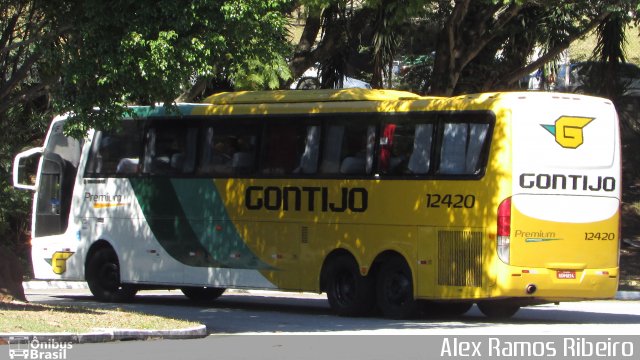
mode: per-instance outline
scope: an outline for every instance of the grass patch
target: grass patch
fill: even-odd
[[[110,329],[162,330],[191,328],[200,325],[199,323],[145,314],[117,309],[102,309],[21,303],[0,303],[0,332],[9,333],[25,332],[30,333],[47,333],[52,332],[85,333],[99,330]]]

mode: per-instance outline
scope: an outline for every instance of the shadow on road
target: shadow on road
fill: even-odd
[[[514,326],[568,324],[640,324],[640,314],[625,314],[568,309],[552,305],[523,308],[512,319],[506,320],[489,319],[483,316],[475,306],[463,316],[451,317],[421,317],[411,320],[393,320],[373,317],[369,318],[350,318],[335,316],[330,309],[326,298],[302,298],[284,295],[275,296],[235,293],[226,294],[208,305],[195,304],[177,292],[155,294],[151,293],[138,295],[133,302],[124,304],[102,303],[96,302],[90,295],[48,295],[44,300],[36,302],[78,306],[93,308],[119,308],[162,316],[196,321],[206,325],[211,334],[266,333],[311,333],[372,331],[419,330],[446,330],[482,328],[504,325]]]

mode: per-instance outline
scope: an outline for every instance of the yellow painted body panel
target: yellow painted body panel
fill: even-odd
[[[618,259],[618,238],[617,233],[620,225],[618,212],[609,219],[582,224],[572,224],[541,220],[521,214],[515,207],[512,214],[511,263],[515,265],[520,264],[535,268],[578,270],[587,269],[601,269],[617,267]],[[595,234],[600,234],[601,239],[594,239]]]
[[[406,259],[414,275],[415,297],[427,299],[479,299],[497,297],[534,297],[524,294],[524,287],[533,282],[539,287],[536,300],[552,301],[587,298],[604,298],[612,296],[617,284],[617,239],[618,213],[610,219],[584,225],[565,226],[561,232],[563,237],[580,238],[588,231],[611,232],[617,234],[614,241],[595,243],[586,253],[573,251],[573,245],[553,244],[538,244],[525,249],[516,244],[513,249],[514,262],[528,264],[524,267],[506,265],[496,256],[496,211],[501,201],[512,196],[511,140],[512,112],[511,103],[518,95],[485,94],[452,98],[414,98],[390,93],[396,100],[382,93],[373,98],[357,94],[334,96],[329,93],[323,95],[327,101],[307,102],[309,98],[274,99],[257,104],[248,104],[255,100],[249,95],[226,95],[208,99],[212,106],[196,108],[194,113],[204,115],[247,114],[347,113],[480,110],[491,110],[496,118],[488,163],[484,177],[478,180],[434,180],[286,179],[219,179],[215,181],[222,194],[229,215],[248,244],[258,256],[275,269],[262,272],[281,289],[320,291],[320,273],[325,256],[336,249],[348,250],[356,259],[364,276],[371,269],[377,256],[386,251],[396,251]],[[330,201],[339,201],[342,189],[364,188],[368,195],[368,209],[363,213],[320,211],[317,197],[314,210],[310,210],[306,192],[302,195],[301,211],[248,210],[245,203],[248,186],[261,188],[252,195],[258,200],[265,189],[325,187]],[[465,278],[463,273],[447,278],[446,268],[470,259],[452,260],[439,252],[439,242],[445,245],[449,238],[464,244],[481,241],[481,248],[474,258],[477,273],[474,279]],[[455,194],[475,196],[475,204],[472,209],[430,208],[426,205],[427,194]],[[514,208],[512,229],[541,229],[558,225],[523,215]],[[576,280],[557,279],[555,266],[564,264],[578,271]],[[549,251],[562,254],[548,262]],[[598,260],[586,262],[584,268],[576,268],[586,258]],[[474,286],[460,285],[460,282],[472,282]],[[519,238],[512,233],[512,241],[517,242]]]
[[[499,264],[496,270],[497,278],[497,285],[489,291],[489,296],[497,298],[514,297],[535,299],[544,302],[573,301],[591,299],[606,299],[614,296],[618,286],[619,267],[580,270],[576,271],[576,279],[557,279],[557,270],[545,268],[521,268]],[[537,290],[535,296],[527,295],[524,289],[530,284],[536,284]],[[529,270],[531,273],[523,274],[521,270]]]
[[[392,251],[402,254],[416,275],[414,279],[417,295],[424,298],[461,296],[460,290],[443,287],[439,290],[428,284],[436,284],[438,231],[457,229],[464,230],[471,224],[486,237],[494,240],[484,241],[491,245],[495,240],[495,212],[501,195],[487,192],[486,188],[501,187],[488,177],[478,181],[390,180],[309,180],[253,179],[249,180],[227,179],[215,180],[216,185],[221,191],[225,205],[239,232],[256,255],[278,270],[264,271],[265,276],[284,289],[318,291],[320,272],[325,256],[335,249],[344,249],[355,255],[364,276],[368,272],[377,256],[386,251]],[[342,188],[363,188],[368,192],[368,207],[365,213],[308,211],[309,202],[303,195],[301,206],[303,211],[246,210],[245,195],[249,186],[259,186],[263,188],[304,187],[322,186],[328,188],[329,201],[339,201]],[[432,193],[470,194],[475,196],[476,206],[472,209],[427,208],[425,195]],[[478,297],[485,293],[480,289],[467,288],[462,293],[467,297]],[[491,251],[485,251],[483,263],[489,264],[494,256]],[[322,206],[316,198],[316,211]],[[509,184],[509,177],[501,179],[505,184]],[[259,200],[260,192],[253,196]]]

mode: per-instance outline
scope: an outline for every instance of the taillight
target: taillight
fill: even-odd
[[[498,208],[497,219],[497,250],[498,256],[503,263],[509,264],[510,260],[510,236],[511,228],[510,230],[511,220],[511,198],[509,197],[501,202]]]

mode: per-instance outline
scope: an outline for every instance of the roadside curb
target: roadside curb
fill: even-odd
[[[26,281],[22,283],[24,290],[36,290],[59,289],[71,289],[69,290],[77,289],[79,290],[88,289],[87,283],[82,281],[55,281],[34,280],[30,281]]]
[[[193,339],[207,337],[207,329],[205,325],[200,325],[192,328],[167,330],[145,330],[123,329],[112,329],[101,331],[80,334],[68,333],[0,333],[0,340],[4,340],[5,343],[9,343],[12,338],[27,338],[32,342],[34,338],[41,342],[46,342],[51,341],[59,343],[72,343],[76,344],[89,343],[96,343],[133,340],[166,339]]]
[[[32,342],[34,338],[41,342],[71,343],[75,344],[92,343],[101,343],[119,341],[161,339],[190,339],[205,338],[208,334],[206,325],[199,325],[194,327],[181,329],[159,330],[115,329],[105,329],[84,333],[29,333],[25,332],[7,333],[0,332],[0,344],[5,344],[10,343],[11,338],[27,338]],[[22,282],[24,290],[88,290],[87,282],[77,281],[42,281],[35,280]]]

